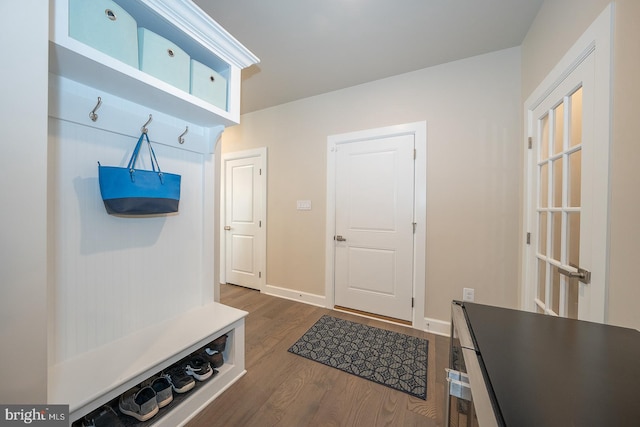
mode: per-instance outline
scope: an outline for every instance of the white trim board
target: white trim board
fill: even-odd
[[[325,296],[284,288],[266,284],[262,292],[268,295],[273,296],[321,307],[326,307],[326,300]]]
[[[423,330],[426,332],[447,337],[450,337],[451,331],[451,323],[441,320],[428,318],[424,318],[424,325]]]
[[[326,202],[327,206],[325,238],[325,285],[326,307],[332,309],[335,303],[334,286],[334,267],[335,247],[333,237],[335,233],[335,151],[336,145],[355,141],[400,135],[413,134],[415,139],[415,148],[416,152],[414,186],[414,221],[416,225],[414,241],[414,251],[413,292],[414,304],[412,320],[412,326],[417,329],[421,329],[425,313],[426,275],[426,213],[427,181],[426,176],[427,146],[427,121],[422,121],[329,136],[327,140],[327,189]]]

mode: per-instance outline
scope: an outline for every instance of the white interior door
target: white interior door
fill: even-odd
[[[264,220],[263,203],[264,195],[262,159],[259,155],[232,159],[225,159],[225,212],[224,218],[225,252],[225,282],[261,290],[264,241]]]
[[[606,244],[606,222],[607,204],[600,201],[606,200],[607,185],[600,185],[608,181],[608,156],[598,156],[609,143],[595,138],[596,123],[606,117],[599,117],[596,110],[595,54],[591,53],[530,112],[531,155],[529,176],[533,183],[529,204],[529,214],[533,227],[529,252],[529,283],[527,288],[536,310],[541,313],[586,320],[604,321],[605,289],[605,261],[598,255]]]
[[[405,320],[412,321],[414,212],[414,134],[377,138],[340,144],[336,149],[335,211],[335,305]]]

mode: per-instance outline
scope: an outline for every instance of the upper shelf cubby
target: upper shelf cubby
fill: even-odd
[[[213,70],[227,80],[227,106],[218,106],[171,85],[166,82],[74,38],[69,34],[70,13],[74,0],[54,0],[51,14],[49,67],[52,74],[61,76],[185,120],[203,126],[226,126],[238,123],[240,114],[240,98],[241,70],[260,60],[190,0],[112,0],[134,18],[139,28],[145,28],[170,41],[188,54],[190,58]]]

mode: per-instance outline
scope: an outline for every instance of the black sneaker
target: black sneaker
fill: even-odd
[[[188,358],[185,367],[186,369],[186,373],[194,377],[196,380],[201,381],[207,380],[209,378],[213,375],[213,371],[210,366],[210,363],[203,357],[199,355],[193,355]]]
[[[195,382],[193,378],[187,374],[186,369],[183,362],[179,364],[171,367],[164,372],[164,377],[172,384],[173,390],[177,393],[184,393],[190,391],[195,386]]]

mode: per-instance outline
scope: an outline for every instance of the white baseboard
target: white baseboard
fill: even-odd
[[[326,297],[319,295],[283,288],[270,285],[265,285],[263,291],[265,294],[279,297],[312,305],[326,308]]]
[[[451,330],[451,323],[435,319],[425,318],[424,321],[424,331],[438,335],[449,337]]]
[[[325,308],[326,308],[326,296],[308,293],[301,291],[288,289],[266,284],[262,292],[268,295],[274,296]],[[422,329],[426,332],[438,335],[449,337],[451,325],[450,322],[441,321],[436,319],[424,318],[424,323]]]

